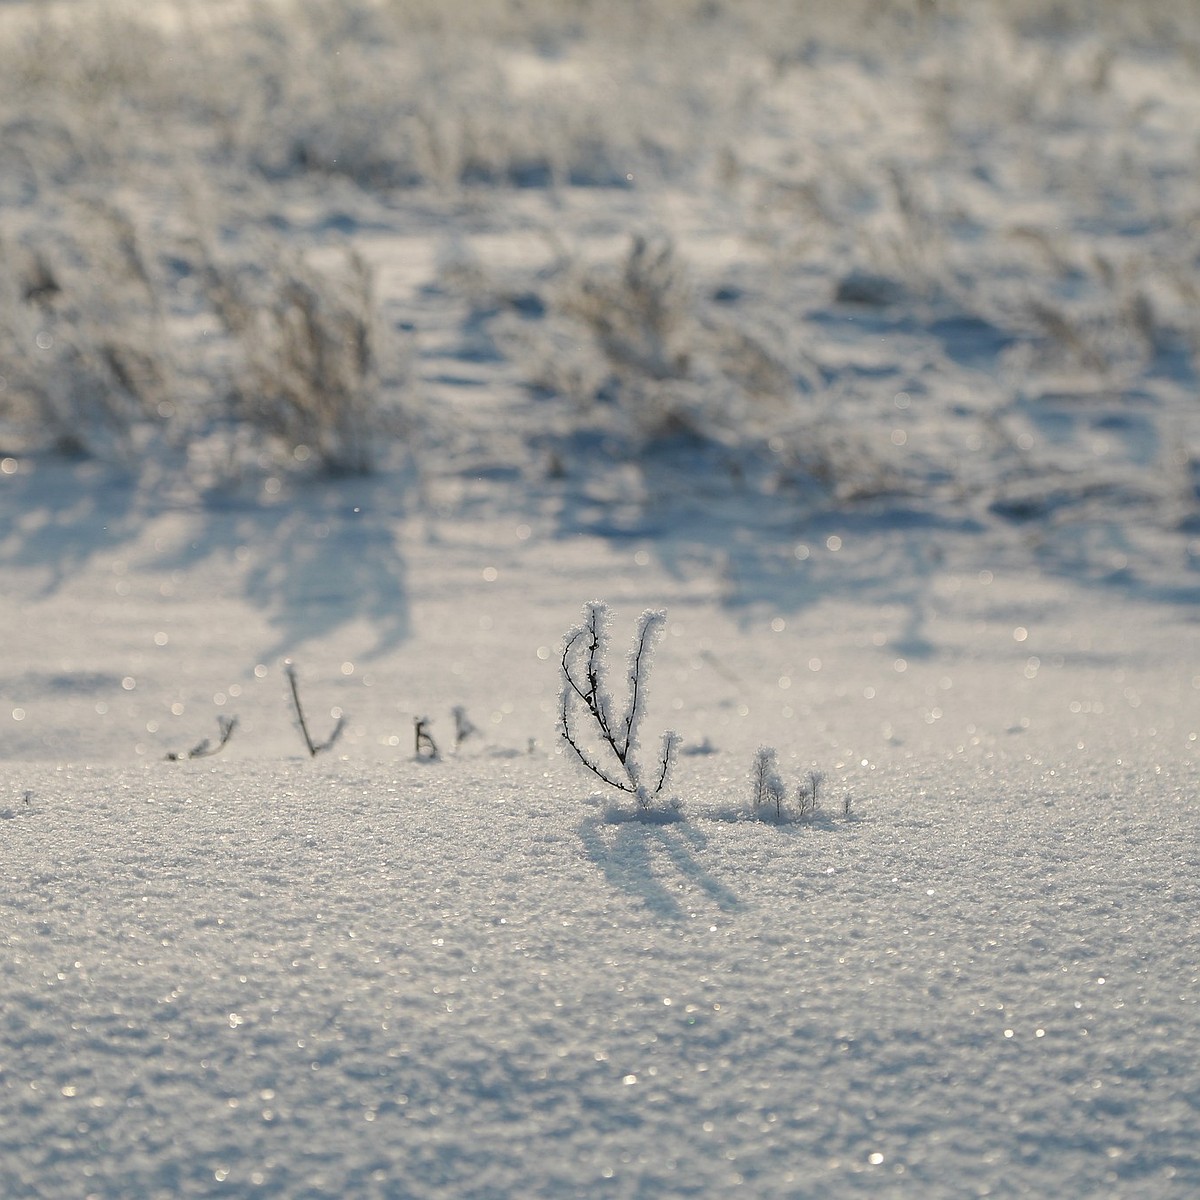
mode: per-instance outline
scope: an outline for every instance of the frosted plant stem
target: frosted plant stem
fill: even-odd
[[[646,690],[656,641],[665,621],[665,612],[647,609],[639,620],[628,665],[628,702],[620,721],[614,726],[613,703],[607,687],[606,661],[608,609],[601,601],[585,605],[583,623],[567,631],[561,659],[560,733],[585,768],[609,786],[634,796],[640,809],[646,809],[664,792],[674,761],[678,738],[672,731],[665,735],[654,789],[647,787],[638,755],[640,726],[644,717]],[[579,731],[576,711],[581,704],[595,726],[599,754],[585,745]],[[614,765],[603,766],[600,759],[612,757]]]

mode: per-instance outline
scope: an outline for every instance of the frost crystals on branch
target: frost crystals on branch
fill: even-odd
[[[795,818],[785,807],[787,788],[779,772],[776,750],[769,746],[761,746],[756,752],[750,775],[752,813],[757,818],[782,823],[796,819],[805,824],[813,824],[821,811],[821,797],[825,773],[815,769],[809,770],[797,786],[795,793],[796,807]],[[843,814],[847,820],[851,818],[851,802],[848,796],[843,805]]]
[[[781,821],[783,814],[783,805],[786,794],[786,788],[778,772],[776,752],[773,747],[761,746],[756,753],[751,776],[752,806],[755,816],[765,816],[773,807],[775,819]]]
[[[628,696],[626,709],[619,717],[607,683],[607,663],[609,610],[603,602],[593,601],[584,606],[584,621],[567,632],[562,655],[559,732],[586,769],[610,786],[634,796],[639,812],[648,812],[664,799],[679,740],[674,730],[665,732],[655,766],[647,770],[640,756],[640,727],[645,715],[646,693],[654,649],[666,620],[665,611],[646,610],[639,619],[628,663]],[[592,735],[586,745],[580,731],[580,722],[592,725]]]

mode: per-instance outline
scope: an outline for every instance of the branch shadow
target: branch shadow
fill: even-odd
[[[655,871],[655,851],[664,854],[683,878],[725,912],[740,911],[743,902],[696,858],[695,852],[708,846],[703,833],[687,822],[656,823],[639,820],[635,814],[624,819],[606,815],[588,817],[579,825],[578,833],[586,855],[600,869],[611,886],[640,901],[659,918],[672,921],[686,919],[688,914],[677,893],[669,888]]]
[[[617,546],[644,547],[670,576],[681,581],[714,574],[719,581],[713,598],[730,614],[748,623],[758,619],[765,607],[775,614],[792,617],[836,596],[858,603],[887,605],[903,612],[901,642],[889,646],[911,659],[933,658],[940,649],[931,627],[936,623],[938,601],[931,587],[948,554],[977,554],[987,527],[967,506],[947,506],[938,498],[896,493],[840,504],[815,489],[769,494],[739,472],[746,465],[722,448],[694,438],[644,449],[638,459],[625,458],[622,472],[612,470],[612,462],[622,462],[621,448],[601,438],[576,435],[559,455],[571,465],[569,473],[557,482],[556,535],[565,541],[586,534]]]
[[[369,623],[377,638],[370,655],[386,654],[412,633],[406,564],[398,546],[398,529],[403,515],[392,510],[383,481],[350,481],[306,488],[289,503],[253,507],[227,506],[217,497],[209,497],[196,535],[159,563],[162,567],[187,569],[209,560],[234,558],[247,564],[241,585],[244,598],[264,613],[279,636],[262,654],[269,657],[292,653],[300,645],[356,620]]]
[[[1200,470],[1193,468],[1170,495],[1152,475],[1172,437],[1167,415],[1154,413],[1153,392],[1133,388],[1092,407],[1076,398],[1068,405],[1073,441],[1083,447],[1095,429],[1121,441],[1124,467],[1111,478],[1002,449],[1010,457],[984,473],[951,456],[917,453],[893,471],[884,459],[854,454],[853,419],[843,415],[811,440],[830,451],[808,463],[756,443],[754,434],[705,433],[704,423],[647,440],[632,437],[605,403],[547,424],[539,445],[545,459],[556,464],[558,535],[565,540],[585,533],[619,547],[644,545],[663,568],[680,580],[715,571],[721,575],[720,603],[732,614],[755,620],[765,606],[786,617],[833,597],[902,609],[903,633],[888,646],[908,659],[932,659],[944,650],[935,626],[941,599],[932,583],[947,567],[965,573],[1002,566],[1031,569],[1120,596],[1186,610],[1200,602],[1200,557],[1189,549],[1200,526]],[[930,321],[915,312],[901,318],[858,311],[852,319],[855,341],[897,334],[930,347],[965,371],[994,371],[1013,337],[973,313],[953,312]],[[854,381],[865,368],[851,363],[825,376],[830,396],[843,381],[862,412],[909,386],[901,358],[874,383],[860,388]],[[943,429],[976,436],[979,412],[947,400],[939,415]],[[809,312],[805,320],[839,327],[845,337],[847,314],[837,307],[826,313]],[[1195,372],[1185,363],[1176,372],[1178,382],[1195,383]],[[1061,416],[1039,400],[1027,416]],[[817,413],[801,395],[795,414]],[[943,403],[939,390],[926,403]]]
[[[289,498],[268,504],[232,489],[190,496],[183,502],[144,491],[130,475],[92,463],[45,462],[0,481],[0,504],[12,517],[0,532],[0,566],[33,573],[43,597],[56,594],[99,557],[131,555],[133,569],[155,571],[214,569],[235,574],[237,595],[264,614],[278,636],[260,652],[265,658],[293,652],[298,645],[357,620],[369,624],[377,639],[369,654],[387,653],[411,634],[411,611],[406,563],[398,544],[406,485],[394,475],[362,480],[306,480],[293,483]],[[168,544],[147,549],[144,537],[148,524],[170,515]]]
[[[95,557],[114,552],[135,539],[140,527],[137,490],[122,471],[93,462],[75,463],[65,462],[44,463],[0,479],[0,509],[5,515],[4,528],[0,535],[0,567],[34,570],[44,574],[41,595],[52,596]]]

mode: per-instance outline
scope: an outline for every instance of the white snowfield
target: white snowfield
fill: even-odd
[[[857,824],[785,830],[711,815],[742,781],[706,780],[687,823],[664,827],[606,823],[544,762],[453,764],[436,772],[384,766],[231,763],[201,772],[104,768],[29,771],[36,805],[6,828],[3,1184],[5,1196],[521,1196],[1188,1195],[1196,1182],[1195,822],[1174,782],[1115,773],[1110,781],[960,767],[950,796],[944,768],[894,771]]]
[[[764,2],[565,7],[552,2],[163,4],[158,22],[89,1],[0,13],[0,1200],[558,1200],[568,1198],[1191,1200],[1200,1195],[1200,445],[1195,164],[1200,32],[1191,5],[868,4],[833,13]],[[640,736],[648,760],[669,728],[681,736],[670,788],[646,812],[581,767],[558,734],[563,638],[595,599],[613,609],[610,679],[620,708],[626,648],[643,611],[666,609]],[[751,772],[760,748],[775,748],[785,817],[754,810]],[[295,371],[301,402],[344,400],[300,417],[270,391],[273,365]],[[355,342],[376,352],[324,366],[303,354]],[[292,670],[313,742],[335,744],[310,757],[292,709]],[[796,794],[817,772],[818,811],[802,820]],[[330,321],[290,344],[300,313]]]
[[[825,580],[807,608],[730,615],[704,571],[672,575],[601,539],[521,537],[506,522],[476,527],[470,539],[398,535],[410,632],[390,647],[387,623],[361,619],[360,547],[344,536],[322,539],[322,597],[260,605],[251,578],[281,566],[278,540],[247,539],[248,552],[164,573],[167,537],[190,519],[173,513],[145,524],[148,553],[101,554],[48,591],[39,568],[7,569],[8,668],[26,712],[4,730],[0,1191],[5,1197],[128,1196],[1190,1196],[1200,1182],[1196,746],[1199,710],[1191,615],[1022,575],[933,573],[924,646],[904,645],[907,612],[839,595],[838,574],[883,553],[880,537],[807,559]],[[676,780],[685,819],[665,825],[626,819],[556,752],[556,640],[601,586],[619,609],[614,650],[647,596],[668,604],[670,628],[654,668],[648,730],[672,723],[685,737]],[[748,769],[758,741],[776,743],[788,782],[812,762],[827,771],[823,811],[811,825],[750,820]],[[348,734],[326,758],[306,758],[285,695],[271,624],[319,620],[298,665],[318,737],[334,699],[351,716]],[[413,759],[411,714],[430,712],[434,736],[452,739],[451,704],[463,702],[482,733],[436,763]],[[222,757],[165,763],[161,755],[215,733],[215,711],[242,716]]]

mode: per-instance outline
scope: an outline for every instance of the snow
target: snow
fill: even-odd
[[[267,597],[258,581],[289,568],[276,516],[254,512],[143,517],[114,575],[109,547],[53,580],[8,558],[9,691],[26,711],[5,730],[1,1189],[5,1195],[543,1196],[977,1194],[1186,1196],[1200,1177],[1194,1133],[1199,1031],[1195,951],[1197,685],[1191,615],[1023,572],[982,581],[932,570],[919,625],[906,605],[856,595],[852,538],[817,562],[811,600],[773,617],[731,613],[707,572],[672,573],[600,538],[520,539],[504,521],[448,526],[431,539],[399,522],[407,633],[368,615],[396,565],[353,566],[365,540],[330,534],[320,569]],[[687,819],[666,825],[621,819],[557,750],[554,733],[559,637],[605,579],[623,620],[650,594],[668,602],[670,627],[657,659],[647,731],[672,720],[686,739],[675,780]],[[750,820],[750,764],[761,739],[777,744],[789,782],[813,762],[829,773],[824,812],[811,826]],[[291,637],[317,737],[336,702],[351,718],[336,757],[308,760],[290,716],[278,644]],[[445,750],[459,701],[486,731],[437,763],[413,759],[410,715],[429,708]],[[214,733],[216,711],[243,721],[221,758],[168,764],[160,756]],[[197,516],[223,549],[176,568],[177,546],[194,547]],[[83,469],[45,465],[62,497]]]
[[[198,414],[171,435],[137,430],[135,463],[58,457],[0,410],[0,1197],[165,1197],[1112,1197],[1184,1199],[1200,1193],[1200,900],[1200,639],[1194,283],[1194,66],[1135,37],[1119,48],[983,5],[933,28],[848,48],[824,25],[786,41],[767,5],[737,21],[717,5],[669,63],[616,13],[568,31],[527,31],[510,11],[496,72],[517,117],[549,89],[582,105],[592,79],[635,99],[591,130],[618,157],[658,95],[664,142],[626,183],[364,185],[336,174],[255,175],[245,161],[212,168],[221,238],[249,253],[265,231],[319,260],[349,243],[373,266],[382,323],[400,345],[382,384],[404,419],[372,476],[327,477],[300,456],[240,444],[216,409],[228,349],[202,302],[163,167],[144,155],[130,210],[165,239],[166,323],[182,347],[176,388]],[[646,609],[667,611],[641,722],[648,754],[670,728],[682,738],[670,786],[682,810],[646,816],[575,763],[557,733],[563,637],[596,598],[612,606],[614,712],[628,635]],[[752,767],[767,746],[791,798],[812,770],[824,773],[820,810],[810,821],[753,811]],[[285,661],[291,659],[314,741],[346,725],[332,750],[310,758],[296,726]],[[57,192],[34,203],[3,194],[6,229],[62,217]],[[207,759],[186,754],[236,716],[229,744]],[[415,719],[426,718],[440,756],[415,753]],[[441,82],[457,105],[455,54],[441,47]],[[268,139],[254,112],[229,137]],[[477,730],[454,746],[457,707]],[[1063,78],[1037,73],[1053,52]]]

